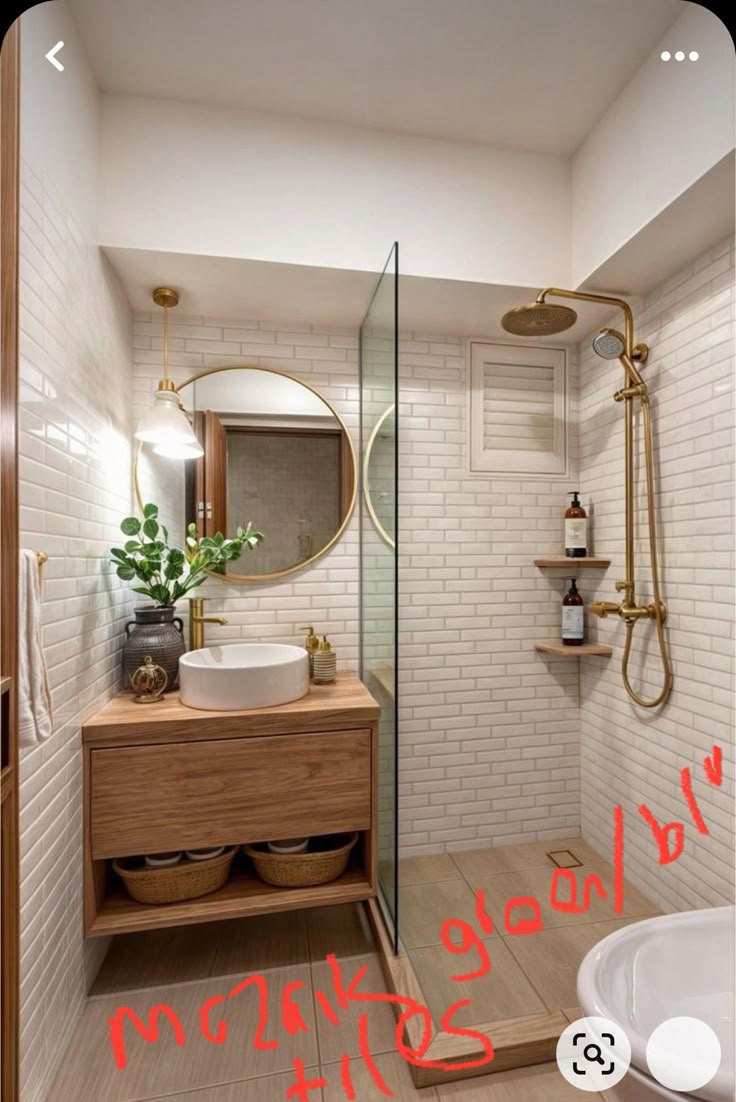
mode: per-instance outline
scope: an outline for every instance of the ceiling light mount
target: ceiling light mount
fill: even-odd
[[[170,288],[164,287],[158,287],[152,293],[152,299],[157,306],[164,308],[172,308],[177,306],[179,302],[179,297],[178,292]]]

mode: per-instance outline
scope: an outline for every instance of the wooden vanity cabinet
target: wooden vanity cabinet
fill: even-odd
[[[120,694],[84,725],[84,835],[85,933],[95,936],[371,898],[376,892],[376,830],[378,705],[355,675],[342,673],[332,686],[312,686],[307,698],[276,708],[237,712],[207,712],[185,708],[174,694],[154,706],[135,705],[130,694]],[[356,832],[361,836],[345,873],[338,880],[314,888],[276,889],[257,879],[248,861],[238,854],[228,883],[218,891],[183,903],[149,906],[132,901],[111,869],[112,859],[140,854],[308,835]]]

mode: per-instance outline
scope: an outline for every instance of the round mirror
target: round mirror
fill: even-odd
[[[365,450],[363,470],[366,508],[381,538],[391,547],[395,548],[395,499],[394,495],[396,450],[395,427],[395,405],[391,404],[380,416],[374,427]]]
[[[285,373],[265,368],[242,366],[211,369],[191,378],[176,389],[205,453],[200,459],[182,461],[156,454],[153,444],[141,444],[136,458],[135,487],[140,508],[147,500],[159,504],[159,520],[168,528],[171,545],[183,546],[188,523],[195,523],[200,536],[224,535],[232,538],[237,528],[251,526],[265,535],[258,546],[224,568],[226,581],[253,583],[276,579],[302,568],[326,552],[339,539],[348,524],[356,496],[355,454],[346,426],[331,404],[316,389]]]

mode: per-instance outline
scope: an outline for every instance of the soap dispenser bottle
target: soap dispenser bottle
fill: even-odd
[[[579,491],[574,491],[570,495],[573,499],[571,504],[565,512],[565,556],[570,557],[587,557],[587,515],[579,500]]]
[[[578,646],[583,644],[584,638],[584,604],[583,599],[577,590],[576,579],[572,577],[570,588],[562,600],[562,616],[561,639],[564,645]]]
[[[307,625],[299,630],[306,630],[308,634],[304,645],[308,655],[309,661],[309,675],[311,680],[314,673],[314,657],[319,645],[319,639],[314,630],[313,625]]]
[[[314,654],[314,672],[313,679],[315,684],[327,684],[336,681],[336,655],[325,635]]]

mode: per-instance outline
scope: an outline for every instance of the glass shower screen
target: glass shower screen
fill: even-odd
[[[380,704],[378,791],[378,843],[379,899],[396,952],[398,936],[397,848],[398,840],[397,609],[397,562],[398,304],[398,243],[394,243],[360,331],[360,423],[362,486],[360,519],[361,587],[361,678]]]

